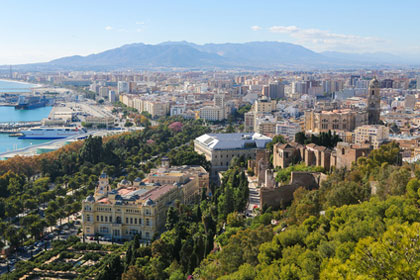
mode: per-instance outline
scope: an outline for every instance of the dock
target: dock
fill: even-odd
[[[40,121],[34,121],[32,122],[24,122],[4,123],[0,123],[0,133],[11,134],[19,133],[22,129],[27,128],[29,128],[38,126],[42,125]]]

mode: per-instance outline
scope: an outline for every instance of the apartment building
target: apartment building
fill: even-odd
[[[213,106],[204,106],[206,107],[202,107],[199,111],[199,114],[200,118],[209,121],[221,121],[225,119],[225,110],[223,107]]]
[[[385,126],[381,125],[364,125],[356,128],[354,132],[354,143],[360,145],[364,144],[368,144],[372,145],[374,149],[377,149],[380,145],[389,140],[389,128]]]

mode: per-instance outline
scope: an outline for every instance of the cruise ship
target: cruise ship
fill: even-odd
[[[19,139],[55,139],[62,139],[67,138],[72,136],[81,135],[87,132],[86,131],[85,129],[80,129],[76,127],[59,127],[55,128],[49,127],[36,127],[28,130],[25,130],[21,131],[22,136],[19,136]]]

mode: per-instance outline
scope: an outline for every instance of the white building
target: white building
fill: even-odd
[[[178,104],[180,105],[176,104],[178,105],[174,105],[170,107],[170,116],[183,115],[186,110],[186,105],[184,104]]]
[[[279,134],[283,136],[289,141],[294,141],[296,133],[300,132],[301,130],[300,124],[291,122],[285,121],[276,124],[276,134]]]
[[[228,170],[230,162],[234,157],[243,157],[246,159],[255,159],[257,149],[265,149],[267,143],[271,142],[273,139],[258,133],[222,133],[220,134],[204,134],[194,140],[194,150],[198,153],[204,155],[208,161],[210,161],[212,165],[211,176],[213,179],[217,178],[218,172]]]

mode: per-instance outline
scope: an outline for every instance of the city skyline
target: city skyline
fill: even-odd
[[[239,43],[254,41],[276,41],[294,43],[318,52],[327,51],[356,52],[360,53],[383,52],[416,57],[420,56],[420,40],[413,36],[420,21],[416,16],[416,11],[420,4],[415,1],[404,1],[400,5],[391,7],[382,1],[339,3],[301,1],[297,3],[282,1],[267,1],[263,4],[252,1],[231,1],[227,3],[211,1],[196,3],[188,1],[161,1],[161,6],[142,1],[122,1],[116,5],[109,1],[90,1],[86,3],[81,1],[63,2],[45,1],[41,3],[6,1],[2,4],[3,15],[0,19],[0,25],[10,27],[1,29],[0,36],[5,39],[0,47],[0,64],[15,64],[47,61],[68,55],[86,55],[132,43],[154,44],[166,41],[180,41],[184,40],[199,44],[232,42]]]

